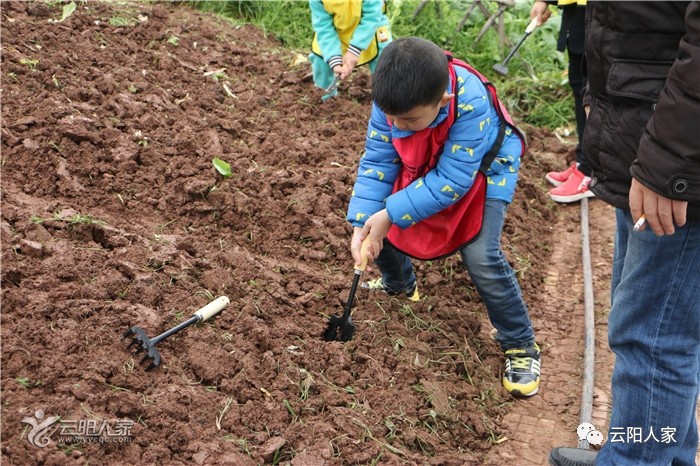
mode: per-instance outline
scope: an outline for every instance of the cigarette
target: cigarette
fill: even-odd
[[[640,231],[640,230],[645,223],[646,222],[646,218],[645,214],[642,214],[635,224],[633,228],[634,231],[636,232]]]

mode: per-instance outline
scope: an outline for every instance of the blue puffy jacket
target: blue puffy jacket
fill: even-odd
[[[456,194],[461,198],[470,188],[481,161],[495,141],[501,121],[496,110],[488,99],[486,88],[476,76],[464,68],[456,66],[457,85],[456,96],[458,106],[456,119],[451,127],[441,155],[435,168],[404,189],[392,194],[393,186],[401,166],[401,160],[392,143],[392,139],[410,136],[412,132],[390,127],[383,111],[373,105],[366,138],[366,151],[360,161],[358,172],[348,210],[347,219],[355,226],[361,227],[372,214],[386,208],[392,223],[404,229],[452,205]],[[511,128],[507,128],[501,149],[487,172],[487,198],[498,199],[511,203],[514,194],[522,150],[521,141]],[[431,127],[436,126],[446,118],[450,105],[441,108]],[[421,182],[429,189],[414,190],[414,184]],[[442,192],[445,185],[452,186],[452,192]],[[453,87],[450,81],[446,90],[450,92]]]

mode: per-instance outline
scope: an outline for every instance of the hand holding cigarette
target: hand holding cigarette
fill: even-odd
[[[632,218],[637,218],[634,231],[644,231],[648,225],[656,236],[673,235],[676,228],[684,226],[686,222],[687,201],[667,198],[659,194],[642,184],[637,179],[633,178],[631,184],[629,195],[629,202]]]

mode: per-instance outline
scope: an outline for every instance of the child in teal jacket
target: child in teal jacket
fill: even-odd
[[[318,87],[327,88],[332,84],[337,75],[341,80],[349,77],[355,67],[368,64],[373,73],[379,55],[385,46],[392,40],[384,0],[309,0],[312,22],[315,33],[309,58],[312,67],[314,82]]]

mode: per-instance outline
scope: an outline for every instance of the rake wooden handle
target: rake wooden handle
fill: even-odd
[[[199,317],[199,322],[203,322],[207,320],[220,312],[230,303],[230,299],[226,296],[220,296],[205,306],[196,311],[195,315]]]
[[[368,236],[362,241],[360,253],[362,262],[359,266],[354,266],[355,270],[361,273],[365,271],[368,261],[367,254],[370,244],[370,237]]]
[[[198,310],[186,321],[181,323],[175,327],[170,329],[154,338],[149,341],[149,346],[153,347],[159,342],[193,324],[205,321],[222,311],[230,302],[229,298],[225,296],[221,296]]]

